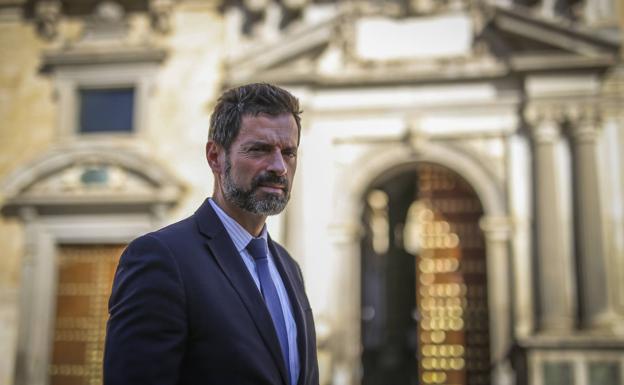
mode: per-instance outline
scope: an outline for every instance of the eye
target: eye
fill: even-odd
[[[286,150],[282,152],[283,155],[289,158],[296,158],[297,154],[296,150]]]
[[[253,146],[248,149],[248,152],[257,154],[264,153],[270,151],[267,146]]]

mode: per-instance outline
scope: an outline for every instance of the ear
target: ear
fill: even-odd
[[[206,158],[209,165],[214,174],[220,174],[222,170],[222,159],[221,155],[224,151],[222,147],[213,141],[208,141],[206,144]]]

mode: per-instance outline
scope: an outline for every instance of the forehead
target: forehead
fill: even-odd
[[[296,145],[298,137],[298,127],[292,114],[287,113],[276,115],[272,115],[261,113],[257,115],[244,115],[241,120],[241,125],[240,130],[235,142],[259,141],[276,142],[292,145]]]

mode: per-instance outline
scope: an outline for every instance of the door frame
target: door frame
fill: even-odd
[[[100,215],[41,217],[30,210],[24,210],[25,237],[26,241],[22,264],[22,268],[19,305],[19,319],[15,381],[16,385],[47,385],[49,381],[48,369],[51,357],[54,340],[54,327],[58,278],[58,246],[64,244],[127,244],[135,237],[153,229],[153,222],[149,215],[113,215],[104,217]]]
[[[155,161],[134,151],[103,145],[86,145],[54,148],[30,164],[16,171],[3,182],[2,191],[7,198],[2,208],[2,215],[19,218],[23,226],[24,237],[19,298],[19,317],[15,366],[15,385],[49,385],[48,370],[52,353],[58,277],[58,246],[64,244],[126,244],[138,236],[160,227],[165,223],[167,211],[179,201],[185,188],[178,179]],[[68,172],[86,170],[94,164],[113,168],[135,184],[130,183],[125,190],[119,190],[119,186],[106,184],[97,187],[95,194],[90,191],[88,186],[72,185],[73,189],[84,189],[85,195],[64,189],[63,181]]]

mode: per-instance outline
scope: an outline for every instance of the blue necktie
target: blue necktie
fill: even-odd
[[[247,246],[247,249],[255,261],[256,265],[262,293],[266,304],[273,321],[274,326],[278,337],[286,367],[287,373],[290,373],[289,362],[289,357],[288,340],[284,317],[276,288],[270,274],[268,262],[268,246],[266,240],[262,238],[253,238]],[[287,374],[287,378],[290,378],[290,374]]]

